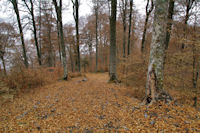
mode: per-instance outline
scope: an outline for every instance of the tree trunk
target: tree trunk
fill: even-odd
[[[133,8],[133,0],[130,0],[130,7],[129,20],[129,25],[128,38],[128,44],[127,53],[128,57],[130,54],[130,39],[131,35],[132,21],[132,14],[133,10],[132,12]]]
[[[22,45],[23,54],[24,62],[25,67],[28,68],[28,60],[26,51],[26,47],[24,41],[23,29],[22,28],[20,17],[19,13],[17,0],[10,0],[11,4],[12,3],[15,13],[17,17],[18,26],[20,34],[21,41]]]
[[[110,24],[110,67],[109,71],[110,81],[112,82],[117,80],[116,69],[116,16],[117,0],[111,0],[111,9]]]
[[[4,74],[6,77],[7,74],[5,62],[4,56],[1,56],[2,63],[3,65]]]
[[[31,13],[33,27],[34,39],[37,53],[38,58],[38,62],[40,66],[42,65],[41,58],[41,56],[38,43],[37,32],[35,21],[34,10],[33,2],[34,1],[30,0],[31,6],[30,15]]]
[[[127,26],[126,21],[126,17],[127,13],[126,15],[127,11],[127,0],[123,1],[122,2],[122,13],[123,27],[123,58],[127,57],[126,56],[126,32]]]
[[[166,39],[166,44],[165,48],[167,51],[169,43],[171,34],[172,25],[174,10],[174,2],[175,4],[174,0],[170,0],[169,2],[168,13],[168,18],[167,16],[168,19],[167,24]]]
[[[166,92],[164,90],[163,86],[164,78],[163,73],[164,75],[164,64],[165,50],[166,30],[167,30],[166,26],[167,18],[166,16],[168,9],[167,10],[168,4],[168,0],[164,0],[160,1],[161,0],[156,0],[153,28],[152,38],[150,54],[148,69],[147,77],[146,90],[146,96],[143,102],[145,104],[151,104],[157,101],[161,100],[167,102],[171,101],[172,99],[170,95]]]
[[[57,36],[58,40],[56,41],[58,41],[58,45],[59,55],[60,62],[62,62],[61,48],[60,39],[59,25],[58,19],[56,22],[57,22]]]
[[[147,26],[149,18],[150,15],[153,10],[154,7],[153,0],[151,0],[151,5],[150,9],[148,9],[149,7],[149,0],[147,0],[146,11],[146,16],[145,21],[143,34],[142,39],[141,47],[141,51],[143,54],[145,47],[145,40],[146,36]]]
[[[95,71],[98,72],[98,53],[99,55],[98,50],[98,11],[99,5],[97,0],[96,3],[97,4],[95,9],[96,23],[96,67]]]
[[[79,43],[80,45],[79,40],[79,1],[77,0],[75,0],[75,2],[72,0],[71,0],[73,4],[73,14],[76,25],[75,28],[76,26],[76,49],[77,53],[76,57],[77,55],[76,64],[77,68],[79,72],[81,72],[81,68],[80,57],[80,50],[79,46],[80,48]]]
[[[186,28],[188,24],[188,22],[190,15],[189,14],[195,0],[186,0],[186,13],[184,23],[185,25],[184,30],[184,39],[186,37],[186,33],[185,32],[186,32]],[[183,50],[185,48],[185,44],[183,42],[182,47]]]
[[[63,31],[62,16],[62,0],[60,0],[60,4],[59,7],[56,0],[53,0],[53,1],[55,8],[57,16],[57,19],[59,23],[60,40],[60,41],[62,53],[63,65],[64,72],[64,76],[63,79],[66,80],[68,79],[67,62],[66,55],[65,47],[64,38]]]
[[[73,55],[71,50],[71,46],[68,47],[67,45],[67,49],[69,53],[71,65],[71,71],[74,72],[74,68]]]
[[[41,48],[42,50],[42,45],[41,32],[41,9],[42,11],[41,6],[41,0],[39,2],[39,50],[41,57],[42,57],[41,52],[42,54]],[[41,60],[42,63],[42,58]]]

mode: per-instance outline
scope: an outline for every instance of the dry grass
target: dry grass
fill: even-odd
[[[4,80],[7,85],[10,89],[15,89],[13,90],[19,89],[23,91],[24,90],[26,90],[34,88],[43,86],[51,83],[56,82],[61,75],[62,71],[60,68],[40,68],[36,69],[26,69],[16,70],[12,70]]]

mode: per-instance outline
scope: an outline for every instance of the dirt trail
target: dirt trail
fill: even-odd
[[[160,104],[150,107],[139,107],[139,101],[128,95],[129,90],[122,85],[108,84],[108,78],[107,74],[87,74],[87,81],[82,77],[72,79],[69,81],[60,81],[54,84],[39,88],[24,95],[20,95],[15,99],[13,103],[6,103],[0,110],[0,132],[45,132],[57,132],[61,133],[70,132],[83,132],[87,133],[96,132],[200,132],[200,113],[192,108],[184,106],[166,105]]]

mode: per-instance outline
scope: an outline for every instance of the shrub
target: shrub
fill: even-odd
[[[10,71],[10,72],[7,77],[5,81],[7,85],[10,89],[15,89],[25,90],[42,86],[56,81],[60,75],[62,70],[59,68],[39,68],[37,69],[25,69],[17,70],[15,69]]]

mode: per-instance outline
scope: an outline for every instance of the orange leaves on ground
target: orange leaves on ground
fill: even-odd
[[[0,111],[0,131],[3,132],[75,132],[200,132],[200,112],[187,105],[176,105],[172,103],[168,105],[161,103],[148,107],[144,106],[139,106],[140,101],[126,94],[132,90],[126,89],[123,85],[107,84],[108,79],[107,74],[86,74],[87,80],[81,80],[86,77],[80,77],[74,78],[67,82],[65,81],[61,81],[54,84],[48,85],[42,88],[35,89],[33,93],[28,93],[24,95],[21,94],[11,103],[4,104]]]

